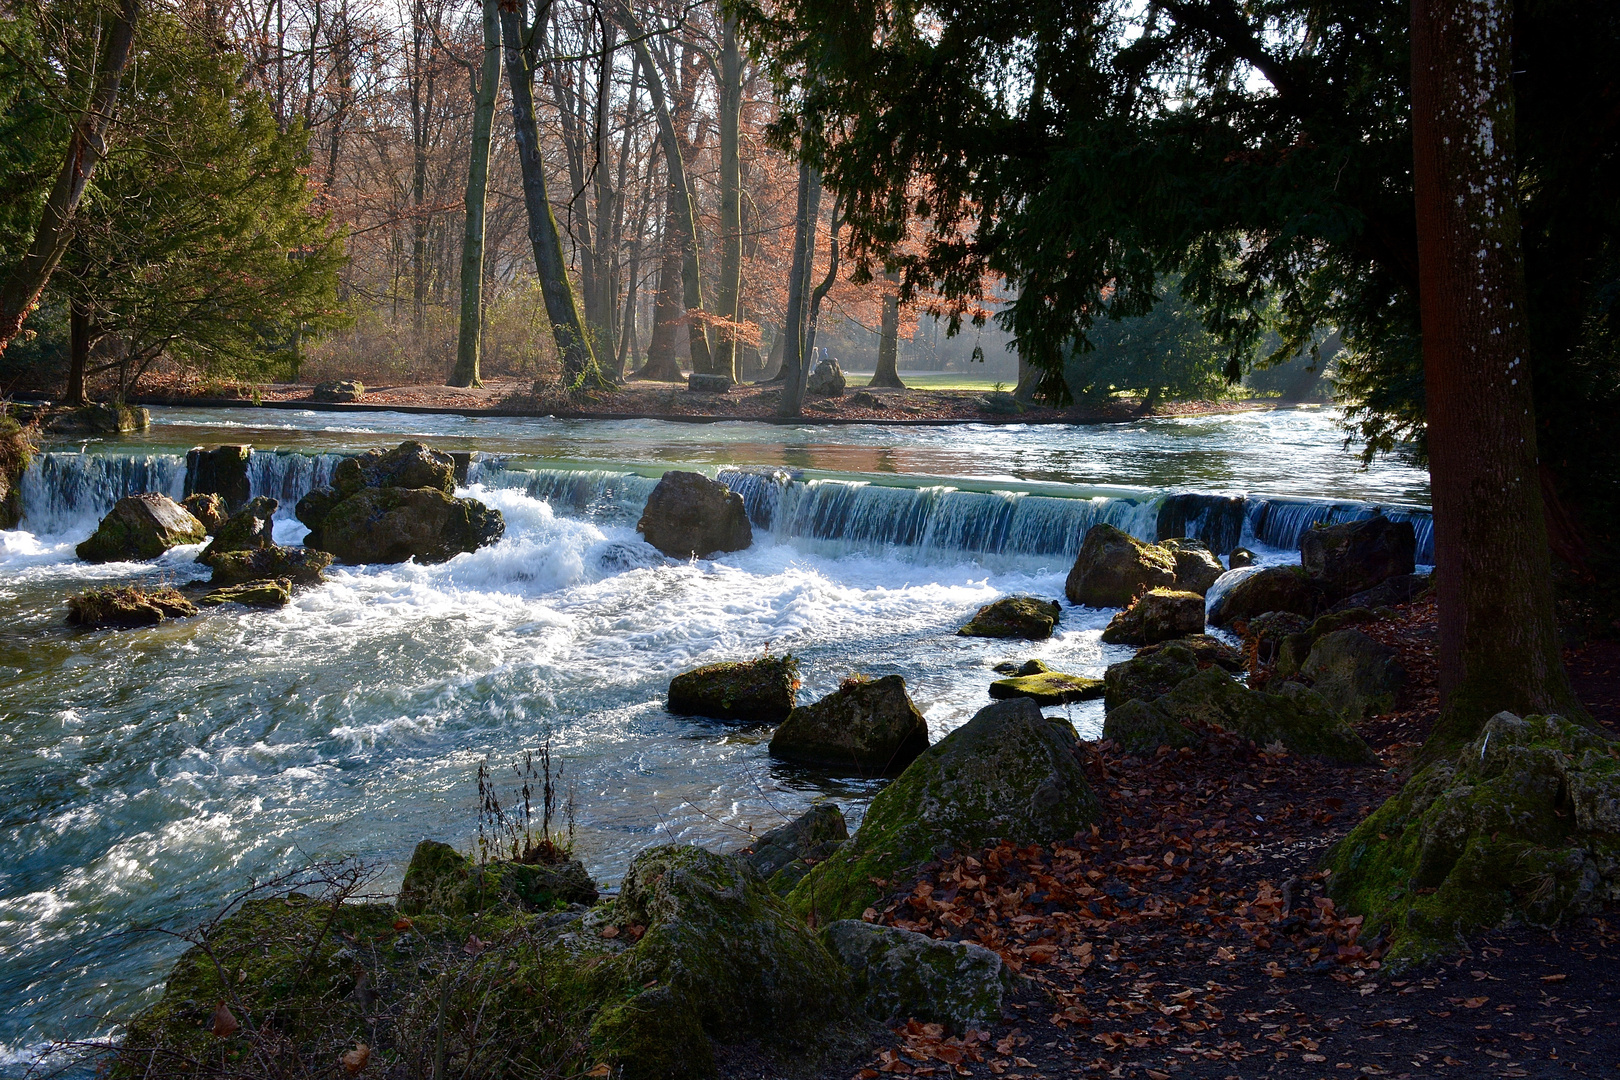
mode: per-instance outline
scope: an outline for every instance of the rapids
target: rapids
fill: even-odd
[[[498,775],[524,750],[549,740],[578,804],[578,850],[599,880],[612,883],[640,847],[673,840],[732,846],[829,796],[856,820],[878,783],[775,765],[764,753],[769,731],[669,715],[661,705],[668,678],[688,666],[772,650],[802,658],[805,701],[830,691],[847,673],[902,674],[937,739],[981,708],[996,661],[1037,656],[1062,669],[1093,675],[1133,651],[1097,640],[1112,612],[1066,607],[1058,635],[1038,645],[955,638],[952,631],[983,602],[1017,591],[1056,597],[1085,527],[1104,520],[1153,539],[1176,491],[1228,497],[1181,504],[1173,523],[1256,545],[1266,561],[1285,561],[1310,522],[1366,515],[1374,503],[1412,519],[1427,550],[1427,474],[1394,460],[1361,469],[1330,412],[1310,409],[1097,427],[793,427],[531,420],[254,410],[159,409],[147,436],[48,446],[25,477],[23,526],[0,537],[0,1075],[17,1075],[50,1039],[104,1035],[155,994],[178,943],[146,928],[193,925],[246,885],[323,857],[356,856],[377,867],[377,891],[392,890],[416,841],[430,836],[465,846],[476,828],[476,767],[487,758]],[[278,540],[302,539],[290,507],[345,453],[410,437],[476,454],[463,490],[506,514],[504,540],[439,566],[342,567],[280,612],[222,611],[141,631],[78,633],[63,625],[65,596],[97,582],[187,581],[205,576],[184,547],[150,564],[82,565],[72,551],[119,496],[141,490],[183,494],[185,448],[202,442],[251,442],[253,491],[283,500]],[[638,539],[633,524],[659,473],[675,464],[713,474],[744,494],[757,535],[753,548],[715,560],[669,561]],[[1097,702],[1057,710],[1094,738],[1102,718]]]

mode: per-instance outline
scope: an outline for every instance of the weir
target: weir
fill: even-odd
[[[1089,527],[1106,522],[1147,541],[1180,536],[1198,537],[1222,554],[1242,544],[1296,551],[1303,533],[1314,524],[1356,520],[1380,513],[1415,525],[1418,563],[1433,563],[1432,519],[1428,510],[1345,501],[1144,491],[1136,496],[1091,496],[1077,487],[1073,496],[1017,490],[1016,484],[989,491],[967,490],[928,479],[808,478],[788,470],[723,467],[713,475],[742,496],[752,525],[776,540],[826,557],[857,553],[887,554],[922,562],[973,560],[1012,565],[1071,561]],[[184,454],[128,454],[55,451],[38,455],[22,483],[23,527],[42,536],[90,531],[120,497],[150,490],[178,499],[186,495]],[[610,524],[634,524],[658,477],[626,470],[543,468],[495,456],[475,455],[468,469],[469,484],[522,491],[562,514]],[[343,455],[255,450],[247,466],[252,494],[276,497],[286,517],[305,493],[326,483]]]

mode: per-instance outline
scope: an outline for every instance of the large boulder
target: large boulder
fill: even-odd
[[[1174,538],[1160,541],[1159,545],[1172,552],[1175,558],[1176,588],[1203,596],[1225,571],[1217,556],[1209,547],[1200,540],[1188,538]]]
[[[904,678],[896,674],[874,679],[854,677],[845,680],[838,690],[810,706],[795,708],[774,734],[769,746],[770,755],[787,760],[860,775],[897,775],[928,747],[927,722],[906,693]]]
[[[273,519],[279,505],[277,499],[261,496],[249,501],[214,532],[213,539],[197,556],[197,561],[211,566],[218,557],[228,552],[249,551],[274,546],[273,531]]]
[[[133,561],[154,559],[174,546],[201,542],[208,538],[204,525],[182,507],[164,495],[147,493],[127,496],[119,500],[100,523],[95,533],[76,547],[77,557],[88,562]]]
[[[357,380],[336,380],[319,383],[313,388],[310,396],[313,401],[327,403],[353,403],[363,400],[366,391],[364,385]]]
[[[53,434],[117,434],[147,431],[150,425],[150,411],[144,407],[100,401],[82,406],[49,409],[36,413],[43,430]]]
[[[475,499],[459,499],[432,487],[367,487],[342,500],[327,513],[315,537],[305,541],[349,564],[397,563],[413,559],[423,563],[443,562],[458,554],[472,552],[496,541],[504,534],[504,517]]]
[[[1307,619],[1312,618],[1326,607],[1326,598],[1321,588],[1298,566],[1274,566],[1260,569],[1250,568],[1228,572],[1211,590],[1216,596],[1209,602],[1208,619],[1211,625],[1225,627],[1267,612],[1291,612]]]
[[[1126,753],[1147,756],[1166,746],[1173,748],[1195,745],[1198,740],[1189,730],[1150,703],[1137,699],[1132,699],[1106,714],[1101,737],[1113,742]]]
[[[704,393],[725,394],[735,385],[729,376],[714,374],[693,373],[688,376],[688,390],[695,393]]]
[[[397,905],[407,916],[428,913],[457,917],[503,908],[526,911],[546,911],[569,904],[593,904],[598,898],[597,890],[582,862],[571,859],[548,863],[505,860],[479,864],[440,841],[424,840],[417,845],[405,874]]]
[[[451,496],[455,489],[455,462],[453,457],[414,440],[408,440],[388,451],[373,449],[357,456],[341,460],[333,471],[333,486],[343,495],[351,495],[365,488],[430,488]]]
[[[636,527],[650,544],[667,555],[677,558],[706,557],[715,553],[740,550],[752,545],[752,533],[743,498],[721,483],[696,473],[672,470],[665,473],[647,500],[643,515]]]
[[[1102,697],[1104,693],[1104,680],[1049,670],[1042,670],[993,681],[989,689],[990,698],[1001,700],[1026,697],[1042,707],[1065,704]]]
[[[1152,708],[1183,727],[1200,723],[1244,737],[1263,747],[1279,743],[1290,752],[1339,764],[1375,764],[1378,760],[1367,745],[1321,697],[1297,683],[1285,684],[1278,695],[1248,689],[1217,668],[1210,667],[1193,676],[1150,703]]]
[[[73,625],[93,629],[113,628],[124,629],[155,625],[170,619],[196,615],[198,610],[173,587],[140,587],[122,586],[97,588],[70,598],[68,622]]]
[[[845,391],[847,383],[846,378],[836,360],[829,357],[820,361],[809,376],[806,385],[806,392],[811,395],[836,397],[842,395]]]
[[[324,572],[334,560],[330,553],[310,548],[271,547],[223,553],[213,558],[210,584],[215,588],[284,579],[297,586],[313,586],[325,581]]]
[[[1415,532],[1411,522],[1394,522],[1380,514],[1367,519],[1332,525],[1314,525],[1301,538],[1301,563],[1306,575],[1333,601],[1370,589],[1397,575],[1412,575],[1415,565]]]
[[[1014,596],[1000,599],[978,609],[972,620],[957,631],[958,636],[1042,640],[1049,637],[1060,618],[1061,610],[1059,603],[1029,596]]]
[[[853,920],[837,920],[827,925],[822,933],[823,942],[851,973],[857,998],[869,1017],[886,1025],[909,1020],[941,1024],[959,1034],[973,1028],[986,1029],[1000,1022],[1003,1000],[1013,987],[1014,975],[996,953],[978,944],[935,939],[914,931]]]
[[[803,878],[787,899],[801,916],[815,910],[819,919],[857,918],[888,889],[903,884],[907,873],[950,850],[977,850],[994,838],[1020,844],[1049,844],[1070,838],[1098,818],[1100,811],[1084,772],[1079,741],[1069,721],[1045,717],[1033,701],[1018,699],[991,704],[921,755],[873,800],[856,835]]]
[[[1277,660],[1292,638],[1308,630],[1312,624],[1302,616],[1286,611],[1270,611],[1254,616],[1244,624],[1244,644],[1247,649],[1252,649],[1257,660],[1264,665]]]
[[[251,446],[240,444],[195,447],[187,453],[184,491],[187,496],[202,494],[216,494],[223,500],[226,514],[233,514],[245,506],[251,497],[249,468],[252,452]]]
[[[775,725],[787,719],[795,704],[795,694],[800,685],[798,662],[790,653],[779,656],[766,655],[751,661],[715,663],[679,674],[670,682],[666,707],[671,713]]]
[[[1295,616],[1279,613],[1258,617],[1250,622],[1248,629],[1250,637],[1260,634],[1264,638],[1259,643],[1259,656],[1262,661],[1273,662],[1272,678],[1286,679],[1297,675],[1318,639],[1339,630],[1379,621],[1379,614],[1363,607],[1327,612],[1308,624]]]
[[[1129,660],[1110,665],[1105,672],[1105,710],[1111,712],[1131,700],[1154,700],[1200,670],[1199,660],[1191,650],[1173,641],[1154,652],[1144,652]]]
[[[786,895],[815,863],[829,856],[848,840],[847,824],[839,807],[831,803],[819,803],[799,817],[766,833],[738,852],[779,895]]]
[[[1104,643],[1117,644],[1150,645],[1200,632],[1204,629],[1205,601],[1200,593],[1176,589],[1157,588],[1144,593],[1113,618],[1103,632],[1101,639]]]
[[[1558,716],[1519,717],[1501,712],[1455,758],[1431,763],[1345,837],[1330,854],[1330,894],[1344,911],[1365,917],[1363,941],[1381,934],[1388,943],[1384,970],[1401,968],[1456,951],[1477,932],[1516,922],[1545,926],[1602,908],[1620,897],[1620,754],[1611,740]]]
[[[755,1042],[776,1055],[802,1064],[853,1046],[862,1031],[848,1019],[856,1005],[848,974],[814,933],[772,893],[744,861],[686,846],[665,846],[641,853],[629,866],[616,901],[588,917],[587,924],[645,928],[635,945],[602,966],[596,979],[608,1001],[592,1024],[591,1035],[598,1052],[623,1080],[682,1080],[713,1075],[712,1042]]]
[[[1072,603],[1093,607],[1125,607],[1139,594],[1153,588],[1168,588],[1175,584],[1175,556],[1168,549],[1141,541],[1108,524],[1097,524],[1088,531],[1066,580],[1065,594]]]
[[[1388,713],[1394,711],[1396,694],[1405,685],[1407,674],[1394,649],[1375,640],[1359,629],[1349,628],[1325,634],[1316,640],[1300,671],[1314,690],[1348,721],[1353,723],[1371,715]]]

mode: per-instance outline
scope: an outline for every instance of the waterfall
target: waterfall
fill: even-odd
[[[1433,564],[1433,521],[1430,511],[1381,506],[1352,502],[1330,502],[1299,499],[1259,498],[1246,500],[1244,531],[1245,536],[1261,543],[1288,550],[1297,550],[1304,533],[1315,524],[1332,524],[1369,518],[1381,512],[1392,521],[1409,521],[1413,526],[1416,539],[1416,561],[1421,564]]]
[[[184,495],[185,455],[169,454],[100,454],[81,452],[48,452],[37,455],[22,478],[21,489],[22,527],[38,535],[89,534],[117,501],[127,495],[148,492],[164,493],[177,500]]]

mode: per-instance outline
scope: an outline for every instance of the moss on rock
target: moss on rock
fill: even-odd
[[[547,864],[502,860],[480,866],[448,845],[426,839],[418,844],[404,877],[399,898],[399,909],[409,915],[432,913],[457,918],[506,907],[526,911],[549,911],[572,903],[589,904],[598,900],[597,891],[582,863],[576,860]]]
[[[870,1018],[885,1024],[909,1020],[940,1023],[960,1034],[973,1027],[988,1028],[1001,1020],[1004,996],[1013,988],[1014,976],[995,952],[975,943],[936,940],[918,932],[854,920],[839,920],[827,925],[821,934],[829,949],[851,972],[856,993]]]
[[[1212,635],[1200,633],[1181,637],[1156,645],[1146,646],[1138,650],[1133,659],[1143,659],[1157,654],[1165,648],[1175,647],[1184,649],[1191,653],[1199,668],[1213,665],[1234,673],[1242,671],[1245,665],[1242,656],[1237,649]]]
[[[1065,594],[1072,603],[1093,607],[1124,607],[1146,589],[1174,586],[1176,578],[1176,561],[1174,553],[1158,545],[1146,543],[1108,524],[1097,524],[1088,530],[1065,584]]]
[[[197,615],[196,607],[172,587],[117,586],[93,589],[69,598],[69,624],[95,629],[115,628],[125,629],[156,625],[170,619]]]
[[[1042,707],[1095,699],[1103,696],[1105,688],[1104,680],[1048,670],[1042,672],[1005,678],[992,682],[988,692],[993,699],[1004,700],[1021,697],[1031,699]]]
[[[971,621],[956,631],[959,636],[1040,640],[1050,637],[1061,616],[1061,606],[1056,602],[1029,596],[1014,596],[1002,598],[980,608]]]
[[[848,840],[847,824],[839,807],[831,803],[820,803],[798,818],[764,834],[737,854],[748,862],[778,895],[786,895],[814,864],[827,858]]]
[[[222,553],[213,558],[210,584],[216,588],[270,580],[285,579],[298,586],[316,585],[324,581],[324,570],[332,564],[333,558],[326,552],[308,548],[292,548],[273,545],[268,547]]]
[[[36,431],[33,425],[23,425],[10,416],[0,412],[0,528],[9,529],[17,525],[21,517],[21,481],[37,451],[35,439]]]
[[[1295,753],[1339,764],[1375,764],[1378,760],[1367,745],[1321,697],[1299,684],[1288,684],[1283,694],[1266,694],[1246,688],[1213,666],[1200,672],[1152,702],[1152,707],[1183,726],[1200,723],[1247,738],[1263,747],[1277,743]]]
[[[767,655],[751,661],[715,663],[679,674],[670,682],[666,706],[671,713],[758,723],[781,723],[795,706],[795,694],[800,685],[798,660],[789,653],[779,656]]]
[[[801,917],[814,911],[820,920],[857,917],[907,872],[934,857],[937,850],[978,848],[993,838],[1045,844],[1069,838],[1099,816],[1098,805],[1080,763],[1078,738],[1067,720],[1043,717],[1033,700],[1020,699],[991,704],[924,753],[874,799],[856,836],[814,869],[789,894],[788,901]]]
[[[877,679],[847,678],[838,690],[809,706],[794,709],[773,735],[768,749],[772,756],[846,773],[862,775],[896,775],[929,746],[926,720],[907,694],[903,677],[891,674]]]
[[[76,555],[86,562],[133,561],[154,559],[176,545],[200,542],[208,538],[205,527],[185,509],[164,495],[144,493],[122,497],[99,524],[95,533],[76,547]]]
[[[1104,630],[1101,639],[1104,643],[1150,645],[1200,632],[1204,629],[1205,603],[1200,593],[1176,589],[1159,588],[1146,591],[1112,619]]]
[[[1173,642],[1152,653],[1144,651],[1131,660],[1110,665],[1105,672],[1105,709],[1110,712],[1130,700],[1152,701],[1201,670],[1196,656],[1190,649]]]
[[[1452,759],[1431,763],[1341,841],[1329,855],[1330,895],[1389,942],[1385,964],[1396,969],[1457,951],[1466,935],[1515,922],[1550,925],[1620,898],[1620,746],[1559,716],[1518,717],[1501,712]]]
[[[1176,748],[1195,745],[1198,740],[1186,728],[1152,705],[1138,699],[1133,699],[1106,714],[1101,737],[1112,741],[1128,754],[1147,755],[1164,746]]]
[[[292,582],[287,577],[213,589],[198,602],[209,607],[230,603],[259,608],[277,608],[285,606],[291,599]]]

